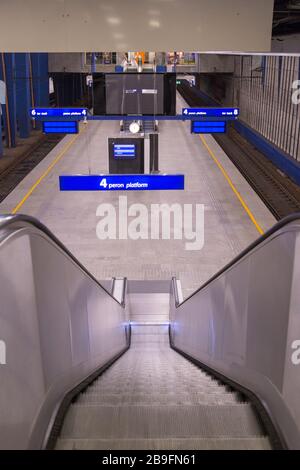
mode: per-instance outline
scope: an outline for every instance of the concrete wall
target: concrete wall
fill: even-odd
[[[234,73],[234,56],[230,55],[210,54],[199,54],[199,69],[200,73]]]
[[[77,73],[75,72],[81,73],[85,72],[84,62],[85,62],[83,53],[53,53],[48,55],[49,72],[70,72]]]
[[[294,34],[283,36],[277,36],[272,39],[272,52],[279,53],[287,53],[300,54],[300,33],[298,34]]]
[[[228,74],[217,73],[215,74],[200,74],[197,84],[201,91],[223,106],[232,106],[234,101],[233,86],[233,79],[232,75]]]
[[[0,29],[0,42],[2,51],[11,52],[15,51],[64,52],[143,50],[149,51],[174,50],[199,51],[270,51],[273,8],[273,0],[226,0],[85,0],[1,0]]]

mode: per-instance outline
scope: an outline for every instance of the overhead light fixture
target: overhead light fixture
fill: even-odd
[[[149,22],[149,26],[153,28],[160,28],[160,23],[159,21],[155,19],[151,19]]]
[[[113,26],[118,25],[122,22],[121,21],[120,18],[116,17],[108,17],[107,20],[108,23]]]

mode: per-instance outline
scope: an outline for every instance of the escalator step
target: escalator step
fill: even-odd
[[[158,405],[193,405],[191,404],[215,405],[234,404],[239,402],[237,399],[236,394],[213,393],[207,393],[207,392],[191,394],[189,393],[177,395],[168,393],[164,394],[160,392],[152,393],[150,398],[145,392],[131,394],[117,393],[112,391],[111,393],[100,394],[98,393],[90,393],[82,394],[82,396],[77,402],[77,404],[82,406],[95,405],[105,405],[126,406],[138,404],[139,405],[149,406]]]
[[[210,439],[206,438],[198,439],[183,438],[177,439],[121,439],[117,440],[101,439],[59,439],[56,449],[60,450],[104,450],[108,449],[115,450],[133,450],[131,449],[142,450],[271,450],[270,444],[268,439],[263,437],[254,437],[252,438],[218,438]]]
[[[129,406],[100,406],[96,405],[82,406],[74,404],[70,408],[64,423],[61,435],[62,437],[85,438],[104,438],[121,439],[148,438],[158,439],[167,438],[192,437],[207,438],[228,437],[232,438],[241,437],[252,437],[262,435],[261,427],[254,414],[250,404],[242,404],[215,406],[207,405],[143,406],[139,405]]]
[[[270,444],[252,407],[243,397],[174,351],[169,346],[168,326],[164,323],[156,324],[132,324],[132,337],[131,348],[116,362],[84,391],[70,407],[66,416],[56,448],[61,449],[240,449],[270,449]]]

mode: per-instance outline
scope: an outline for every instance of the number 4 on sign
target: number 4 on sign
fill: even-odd
[[[106,188],[108,185],[106,181],[106,178],[103,178],[100,183],[100,187]]]

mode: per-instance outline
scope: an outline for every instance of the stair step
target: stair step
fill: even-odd
[[[138,394],[146,391],[150,391],[154,394],[159,393],[170,394],[172,390],[176,391],[176,395],[179,396],[187,392],[191,395],[216,393],[215,394],[219,395],[230,393],[226,391],[225,387],[221,387],[212,383],[207,385],[201,381],[190,384],[184,382],[179,385],[175,380],[170,379],[168,380],[151,380],[152,376],[150,375],[143,380],[134,380],[134,376],[122,377],[115,377],[117,378],[110,377],[105,380],[97,382],[89,387],[88,392],[95,393],[136,394]]]
[[[87,392],[81,395],[77,401],[76,404],[83,406],[94,405],[102,405],[130,406],[139,405],[148,406],[159,405],[202,405],[220,405],[240,403],[237,398],[236,394],[223,394],[219,393],[211,394],[204,393],[192,394],[188,393],[179,395],[175,394],[167,394],[155,393],[150,396],[146,393],[141,393],[125,394],[123,393],[117,394],[113,392],[104,394],[100,393]]]
[[[141,294],[129,294],[130,314],[130,320],[140,322],[160,322],[169,321],[169,307],[170,297],[168,293],[145,293]]]
[[[116,440],[104,439],[59,439],[57,443],[56,449],[61,450],[149,450],[271,450],[270,444],[268,439],[264,437],[254,437],[252,438],[217,438],[211,439],[207,438],[199,439],[182,438],[178,439],[120,439]]]
[[[68,412],[62,430],[61,437],[96,439],[94,438],[118,439],[151,438],[155,439],[189,437],[213,438],[226,436],[232,438],[257,436],[263,433],[250,404],[241,404],[217,406],[206,405],[178,406],[144,406],[138,405],[125,407],[121,406],[81,406],[73,403]]]
[[[132,313],[130,316],[130,321],[135,322],[157,322],[155,323],[164,322],[168,322],[169,320],[169,315],[158,313],[159,314],[152,312],[146,313],[143,312],[139,313]]]

